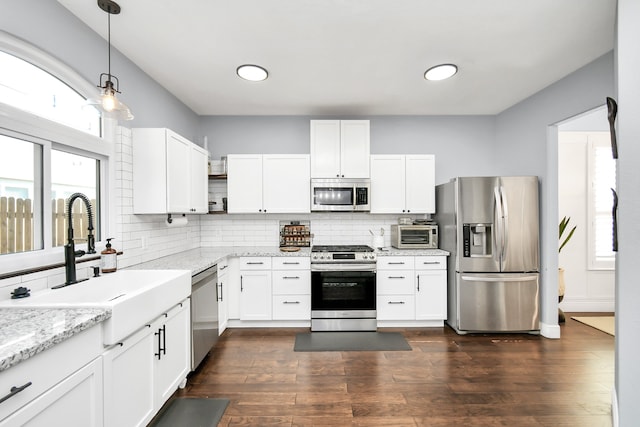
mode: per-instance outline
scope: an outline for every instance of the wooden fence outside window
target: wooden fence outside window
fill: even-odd
[[[30,251],[36,249],[34,242],[34,222],[33,203],[31,199],[25,199],[10,197],[0,197],[0,254],[6,254]],[[67,241],[68,216],[65,212],[66,199],[53,199],[52,204],[52,243],[54,247],[64,245]],[[84,203],[79,198],[74,202],[72,218],[74,234],[74,241],[79,242],[86,241],[88,226],[88,217]],[[96,228],[96,217],[95,212],[96,200],[90,200],[94,217],[94,228]]]

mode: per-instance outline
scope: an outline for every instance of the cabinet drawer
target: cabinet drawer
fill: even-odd
[[[273,320],[310,320],[311,317],[310,312],[310,305],[311,299],[310,295],[275,295],[273,298]]]
[[[446,269],[447,267],[446,256],[415,256],[415,269],[418,270],[428,270],[426,269],[435,270]]]
[[[378,270],[403,269],[414,269],[414,257],[410,256],[385,256],[383,257],[378,257],[377,264]]]
[[[0,397],[8,396],[12,387],[21,387],[31,382],[24,390],[15,394],[0,404],[0,420],[32,401],[38,396],[71,374],[77,369],[85,365],[100,355],[102,351],[102,330],[101,325],[96,325],[0,373]]]
[[[414,270],[398,270],[384,271],[378,270],[376,282],[377,286],[377,295],[383,295],[414,294]]]
[[[272,271],[272,290],[274,295],[310,295],[310,270],[293,270],[289,271],[285,270],[286,271]]]
[[[271,257],[240,257],[240,270],[271,270]]]
[[[412,295],[381,295],[377,297],[377,316],[378,320],[415,320],[415,297]]]
[[[292,269],[296,270],[303,269],[310,269],[310,257],[300,257],[289,256],[285,257],[272,257],[272,268],[275,270],[283,270]]]

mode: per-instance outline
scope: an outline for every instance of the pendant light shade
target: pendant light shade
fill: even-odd
[[[121,93],[119,90],[119,82],[116,76],[111,74],[111,61],[110,18],[112,14],[119,14],[121,9],[117,3],[111,0],[97,0],[98,6],[108,14],[108,73],[102,73],[100,76],[100,81],[98,86],[101,90],[100,95],[96,98],[91,98],[86,101],[86,105],[97,108],[101,113],[102,117],[120,120],[132,120],[134,117],[129,108],[117,98],[116,94]]]

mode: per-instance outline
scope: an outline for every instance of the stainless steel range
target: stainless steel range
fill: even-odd
[[[320,246],[316,245],[311,248],[311,331],[377,331],[376,296],[376,254],[371,247],[363,245],[350,245]]]

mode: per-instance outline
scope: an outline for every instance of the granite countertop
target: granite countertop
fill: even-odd
[[[145,270],[160,269],[180,269],[191,270],[194,275],[212,266],[216,265],[226,257],[255,256],[268,256],[272,257],[281,256],[291,257],[310,256],[310,248],[302,248],[297,252],[283,252],[276,246],[257,247],[253,246],[230,246],[228,247],[202,247],[167,256],[150,261],[128,267],[128,269],[141,269]]]
[[[381,249],[377,249],[375,253],[379,256],[448,256],[451,254],[449,252],[441,249],[399,249],[388,246]]]
[[[111,310],[102,308],[0,308],[0,372],[13,366],[61,342],[82,331],[94,326],[111,317]]]

